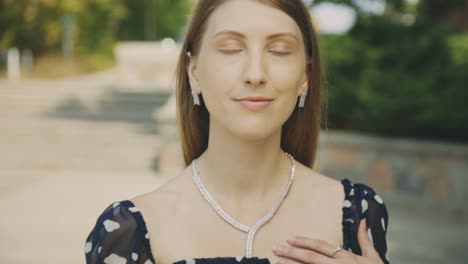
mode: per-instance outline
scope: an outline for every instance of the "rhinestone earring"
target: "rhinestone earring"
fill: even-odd
[[[197,93],[194,89],[191,89],[191,93],[193,98],[193,101],[194,105],[200,105],[200,101],[199,97]],[[191,52],[186,52],[186,54],[190,59],[191,57]]]
[[[305,104],[305,102],[307,94],[307,90],[305,90],[300,97],[299,103],[299,107],[302,108],[304,108]]]
[[[199,97],[197,93],[194,89],[191,89],[191,91],[193,98],[194,105],[200,105],[200,101]]]

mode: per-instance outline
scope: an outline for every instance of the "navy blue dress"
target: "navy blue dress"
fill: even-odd
[[[87,238],[85,246],[86,263],[91,264],[103,263],[108,264],[156,264],[152,253],[147,229],[142,214],[129,199],[109,205],[98,218],[95,226]],[[343,242],[342,247],[358,255],[362,255],[357,238],[358,225],[361,219],[366,218],[369,237],[384,263],[388,264],[386,235],[388,224],[388,215],[386,207],[381,197],[371,188],[363,184],[354,184],[347,179],[341,181],[344,187],[345,197],[342,208],[343,216],[342,220]],[[187,260],[181,260],[174,263],[181,264],[228,264],[232,263],[253,264],[265,264],[270,263],[268,259],[255,257],[248,258],[244,257],[218,257],[216,258],[198,258]]]

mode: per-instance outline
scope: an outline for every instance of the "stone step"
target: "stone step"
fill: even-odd
[[[0,168],[5,169],[20,169],[28,168],[48,170],[55,170],[63,168],[74,169],[117,169],[121,170],[142,169],[152,169],[153,161],[158,152],[161,139],[157,134],[145,132],[144,127],[137,124],[125,122],[92,122],[80,120],[66,120],[44,119],[35,119],[13,120],[7,122],[3,121],[0,127],[2,134],[0,141],[3,151],[9,150],[0,156]]]
[[[52,118],[78,120],[85,120],[95,122],[119,121],[133,123],[146,123],[150,126],[156,124],[153,115],[154,111],[160,107],[166,102],[170,95],[169,93],[163,91],[143,92],[136,92],[120,90],[109,90],[102,93],[96,98],[83,98],[83,95],[68,95],[64,97],[56,96],[56,97],[43,94],[39,97],[30,95],[17,95],[0,98],[5,99],[0,101],[0,120],[26,119],[28,116],[33,119],[42,118]]]
[[[135,107],[141,105],[150,105],[159,106],[165,102],[170,95],[168,92],[152,92],[138,93],[113,90],[111,91],[107,91],[97,95],[97,98],[87,98],[81,94],[54,95],[54,93],[37,95],[23,94],[7,94],[9,95],[0,94],[0,108],[9,108],[14,109],[17,107],[40,108],[53,106],[54,103],[88,103],[92,102],[96,105],[105,105],[103,106],[116,105],[131,106]]]

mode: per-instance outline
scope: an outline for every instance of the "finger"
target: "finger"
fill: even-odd
[[[329,263],[330,258],[312,250],[293,246],[280,246],[274,248],[273,251],[276,255],[280,257],[285,258],[282,263],[294,263],[296,262],[313,264],[311,263]]]
[[[370,228],[368,234],[367,229],[366,219],[365,218],[361,220],[361,221],[358,228],[358,233],[357,238],[358,236],[358,242],[362,252],[362,255],[366,257],[374,257],[378,256],[378,254],[375,249],[373,245],[373,244],[369,238],[370,232]]]
[[[309,249],[321,254],[329,258],[333,258],[339,256],[337,255],[342,254],[342,250],[337,251],[339,252],[335,252],[338,246],[334,246],[330,244],[325,241],[317,239],[312,239],[302,236],[297,236],[293,239],[288,239],[287,241],[289,244],[297,247]]]

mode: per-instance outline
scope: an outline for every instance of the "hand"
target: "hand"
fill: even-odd
[[[299,236],[287,241],[289,245],[287,246],[281,246],[273,250],[274,254],[280,257],[279,264],[292,264],[301,263],[314,264],[318,263],[322,264],[383,264],[383,263],[368,236],[366,230],[366,222],[364,218],[360,223],[358,229],[358,242],[362,252],[362,256],[357,255],[343,249],[333,254],[333,252],[338,248],[324,241],[316,239],[312,239],[307,237]]]

